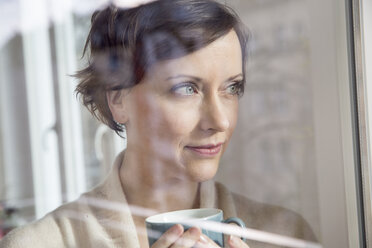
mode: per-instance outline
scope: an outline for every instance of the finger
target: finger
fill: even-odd
[[[230,235],[228,239],[228,242],[231,248],[249,248],[249,247],[244,241],[239,238],[235,236]]]
[[[181,236],[184,230],[182,225],[178,224],[176,224],[166,231],[151,247],[152,248],[165,248],[169,247],[178,240]]]
[[[200,238],[201,234],[201,230],[199,228],[193,227],[184,232],[184,233],[175,243],[175,244],[170,247],[173,248],[190,248],[194,246]]]
[[[212,240],[207,236],[203,234],[202,234],[196,245],[196,248],[220,248],[220,246],[218,245]]]

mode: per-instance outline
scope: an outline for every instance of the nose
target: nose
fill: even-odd
[[[220,132],[226,131],[229,127],[230,126],[230,122],[228,116],[228,110],[224,104],[219,100],[218,96],[213,96],[203,102],[202,107],[200,122],[201,129],[205,131],[209,130],[213,131]]]

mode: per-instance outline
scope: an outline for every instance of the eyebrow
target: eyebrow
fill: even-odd
[[[236,75],[228,78],[226,81],[231,81],[239,77],[242,77],[244,80],[244,77],[242,73],[240,73]]]
[[[168,80],[166,81],[179,78],[183,78],[185,77],[190,78],[198,82],[202,81],[202,79],[201,78],[189,75],[180,74],[180,75],[168,77],[166,80]],[[243,77],[243,74],[241,73],[238,74],[230,77],[226,80],[225,80],[226,82],[231,81],[239,77]]]
[[[193,76],[181,74],[180,75],[168,77],[166,80],[168,81],[169,80],[180,78],[185,78],[183,77],[192,78],[194,80],[199,82],[200,80],[201,82],[201,78]]]

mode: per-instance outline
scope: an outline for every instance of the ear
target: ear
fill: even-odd
[[[125,90],[111,90],[113,91],[108,91],[106,94],[107,101],[114,120],[119,123],[124,124],[128,121],[128,118],[124,99],[125,95]]]

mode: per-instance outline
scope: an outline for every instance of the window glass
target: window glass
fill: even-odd
[[[350,56],[349,1],[272,0],[220,1],[235,10],[249,31],[248,50],[244,95],[238,100],[239,78],[227,86],[225,81],[218,87],[212,87],[216,81],[204,79],[203,74],[215,79],[222,74],[223,69],[234,68],[234,36],[229,32],[222,37],[230,37],[229,46],[208,53],[214,60],[198,55],[205,47],[187,55],[157,62],[158,56],[170,57],[185,51],[171,48],[178,40],[161,32],[140,44],[155,55],[150,58],[143,58],[135,52],[136,62],[152,64],[139,87],[140,93],[134,90],[117,95],[107,93],[105,100],[109,105],[114,119],[127,120],[117,113],[127,113],[130,117],[131,133],[121,132],[121,137],[91,114],[74,91],[79,81],[74,75],[93,60],[88,46],[84,57],[85,43],[91,27],[91,18],[94,11],[105,9],[106,3],[70,1],[62,6],[48,0],[35,2],[35,12],[26,12],[28,4],[9,0],[0,5],[16,15],[0,18],[0,22],[9,24],[0,44],[0,239],[11,230],[39,219],[62,204],[75,200],[84,192],[91,191],[84,200],[91,209],[104,209],[109,213],[103,221],[114,230],[122,230],[121,221],[113,212],[130,212],[133,220],[125,231],[141,234],[145,228],[143,218],[170,209],[167,205],[180,206],[190,193],[172,181],[166,188],[175,195],[180,202],[164,200],[164,208],[151,208],[133,200],[127,194],[134,188],[104,190],[102,185],[113,184],[124,185],[122,177],[119,183],[112,179],[124,176],[118,172],[112,176],[118,162],[124,159],[123,150],[136,148],[143,151],[143,158],[155,151],[148,171],[142,171],[143,179],[135,176],[142,168],[130,168],[133,174],[124,178],[136,183],[138,195],[143,194],[143,203],[146,197],[140,186],[163,180],[165,168],[173,173],[174,167],[160,167],[156,156],[171,157],[173,147],[166,142],[168,137],[194,134],[193,125],[204,131],[192,137],[196,141],[212,130],[233,130],[217,117],[225,114],[228,121],[235,122],[233,113],[238,104],[236,127],[228,146],[219,163],[217,175],[191,189],[199,195],[188,208],[210,207],[223,209],[225,217],[239,217],[245,221],[247,244],[253,247],[358,247],[361,237],[359,217],[363,215],[358,202],[362,195],[356,182],[358,161],[353,150],[358,144],[353,133],[358,123],[353,117],[352,67],[354,57]],[[160,95],[161,87],[150,87],[151,83],[160,81],[179,83],[179,77],[171,76],[162,81],[161,76],[172,71],[187,71],[188,66],[198,73]],[[94,64],[94,70],[104,70],[103,83],[124,79],[125,73],[117,75],[102,68],[108,64],[110,68],[125,67],[115,56],[108,59],[103,52],[101,64]],[[212,157],[224,145],[208,144],[187,140],[186,148],[189,153]],[[210,175],[202,169],[205,164],[189,163],[198,166],[185,177]],[[221,59],[213,56],[220,53],[226,58],[221,69],[206,73],[209,63],[217,68]],[[116,242],[131,247],[135,245],[119,236],[106,241],[113,246]],[[210,100],[208,105],[201,105],[193,113],[201,95]],[[83,217],[80,212],[70,213],[76,220],[94,215],[96,210]],[[138,148],[132,142],[138,137],[148,142]],[[208,142],[218,142],[226,136],[216,135]],[[121,205],[123,201],[133,201],[130,210]],[[120,102],[129,101],[128,108],[120,108]],[[223,99],[221,104],[212,105],[214,99]],[[136,1],[113,1],[118,5]],[[113,199],[116,193],[128,198]],[[157,92],[149,98],[143,92]],[[147,236],[139,236],[141,246]],[[216,39],[210,46],[226,40]],[[197,124],[191,118],[199,114]],[[87,221],[90,229],[97,224]],[[216,96],[209,93],[218,88]],[[99,43],[99,36],[91,35]]]

